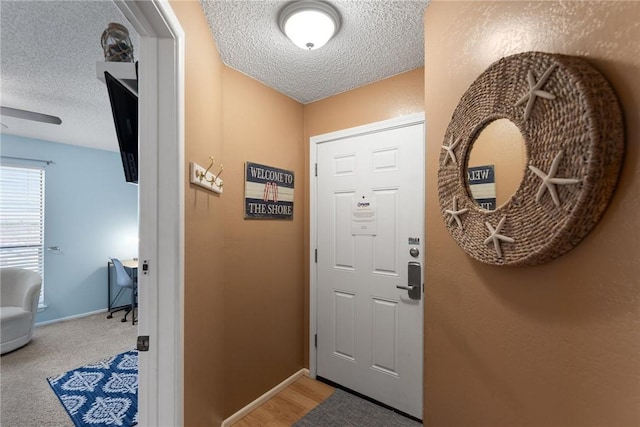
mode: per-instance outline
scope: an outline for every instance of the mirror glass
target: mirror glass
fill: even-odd
[[[516,125],[508,119],[498,119],[488,124],[477,136],[471,147],[467,164],[467,186],[471,198],[484,210],[494,210],[507,202],[518,189],[523,178],[526,164],[526,149],[523,137]]]

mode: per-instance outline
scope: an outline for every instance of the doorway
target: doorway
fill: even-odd
[[[139,296],[138,337],[148,337],[149,349],[139,353],[138,421],[140,426],[171,425],[178,426],[183,424],[183,341],[184,193],[184,33],[168,2],[157,0],[141,2],[113,0],[140,36],[139,83],[139,258],[140,266],[138,284]]]
[[[422,418],[423,358],[423,334],[424,196],[424,114],[419,114],[372,124],[311,138],[311,158],[313,174],[311,178],[311,242],[310,337],[310,369],[312,377],[322,377],[417,418]]]

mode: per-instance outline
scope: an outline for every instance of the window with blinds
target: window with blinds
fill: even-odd
[[[37,271],[43,278],[44,242],[44,187],[45,173],[44,168],[24,166],[0,165],[0,267],[17,267]],[[44,280],[43,280],[40,297],[39,305],[44,305]]]

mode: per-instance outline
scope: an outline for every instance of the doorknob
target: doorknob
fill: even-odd
[[[408,281],[407,286],[403,286],[397,285],[396,288],[406,290],[408,291],[408,294],[411,299],[420,300],[421,298],[421,290],[422,286],[421,279],[421,266],[419,262],[412,262],[414,261],[408,263]]]

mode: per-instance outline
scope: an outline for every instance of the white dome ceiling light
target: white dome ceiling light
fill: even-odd
[[[288,4],[281,11],[279,15],[279,26],[283,33],[297,46],[306,50],[315,50],[325,45],[338,31],[341,25],[340,15],[336,9],[328,3],[315,0],[299,0]]]

